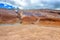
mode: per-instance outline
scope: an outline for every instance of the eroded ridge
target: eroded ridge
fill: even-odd
[[[37,10],[20,10],[17,12],[14,10],[2,9],[0,9],[0,24],[7,24],[5,23],[10,24],[14,23],[25,24],[39,24],[37,23],[42,24],[59,24],[60,26],[60,10],[50,10],[46,9],[45,11],[45,9]]]
[[[20,10],[21,18],[21,22],[23,23],[30,24],[34,24],[38,23],[45,22],[53,23],[60,22],[60,13],[58,9],[58,11],[56,10],[22,10],[21,12]]]
[[[19,19],[17,13],[13,10],[4,9],[0,9],[0,24],[11,24],[16,23]]]

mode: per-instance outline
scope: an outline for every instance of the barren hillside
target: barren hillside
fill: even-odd
[[[0,40],[60,40],[60,17],[59,16],[60,16],[60,11],[56,11],[56,10],[54,10],[52,11],[52,10],[29,10],[27,11],[27,10],[24,10],[24,11],[21,10],[18,13],[19,13],[17,16],[15,16],[16,14],[15,13],[17,12],[9,11],[8,13],[7,10],[5,10],[3,11],[3,10],[0,10],[0,14],[2,15],[0,16],[0,20],[3,20],[4,23],[0,24]],[[31,16],[31,12],[33,14],[36,13],[36,15],[33,16]],[[36,21],[38,16],[38,19],[40,19],[40,20],[38,21],[38,23],[36,23]],[[11,21],[14,22],[13,24],[10,23]],[[43,16],[42,18],[40,14],[42,14]],[[29,12],[29,16],[28,16],[28,12]],[[18,15],[22,13],[22,15]],[[39,13],[39,15],[37,15],[37,13]],[[16,18],[18,18],[18,20],[16,20]],[[10,20],[7,20],[7,19],[10,19]],[[12,19],[15,19],[12,21]],[[7,24],[5,22],[8,22]],[[25,13],[26,11],[27,13]],[[14,15],[12,16],[12,14]],[[41,18],[43,19],[41,20]],[[14,20],[16,20],[15,22]],[[17,23],[16,21],[18,21]],[[20,21],[22,22],[20,23]],[[10,23],[9,25],[8,23]],[[46,15],[44,16],[44,15]],[[14,17],[12,18],[12,17]],[[33,22],[35,22],[33,23]],[[2,12],[2,13],[1,12]],[[14,13],[14,14],[13,13]],[[8,14],[8,15],[7,14]],[[14,14],[15,14],[15,15]],[[10,16],[9,16],[10,15]],[[24,16],[25,15],[25,16]],[[37,15],[37,16],[36,15]],[[18,17],[17,17],[18,16]],[[24,16],[24,17],[23,16]],[[30,17],[29,17],[30,16]],[[16,18],[15,18],[16,17]],[[21,17],[22,17],[22,18]],[[21,19],[20,19],[21,18]],[[48,19],[49,18],[49,19]],[[2,22],[2,21],[1,21]],[[10,22],[9,22],[10,21]],[[5,23],[5,24],[4,24]]]

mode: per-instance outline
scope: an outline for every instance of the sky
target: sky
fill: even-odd
[[[53,9],[60,10],[60,0],[0,0],[0,2],[4,2],[6,5],[6,3],[10,5],[14,5],[12,6],[17,7],[20,9]]]

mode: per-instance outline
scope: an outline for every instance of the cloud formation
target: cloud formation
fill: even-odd
[[[18,7],[21,9],[47,9],[45,8],[50,9],[59,9],[60,11],[60,0],[0,0],[0,1],[4,2],[9,3]]]

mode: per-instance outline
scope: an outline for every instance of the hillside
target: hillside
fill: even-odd
[[[60,17],[57,16],[60,16],[60,11],[57,11],[57,10],[19,10],[17,14],[14,10],[6,10],[6,9],[0,9],[0,22],[2,22],[2,23],[0,23],[0,40],[60,40]],[[40,20],[38,22],[36,22],[37,18],[39,19],[40,18]],[[37,13],[39,13],[39,15],[37,15]],[[31,15],[34,14],[34,16]],[[16,17],[18,20],[16,20]],[[53,18],[52,16],[54,16]],[[14,21],[15,19],[16,21]],[[36,13],[36,16],[35,13]],[[44,16],[44,15],[46,15]],[[20,19],[20,18],[22,18]],[[50,18],[48,19],[48,18]],[[2,20],[4,20],[2,21]],[[41,15],[40,14],[41,14]],[[43,15],[42,14],[43,14]],[[47,15],[48,15],[48,16]],[[51,15],[51,16],[50,15]],[[46,17],[47,16],[47,17]],[[50,17],[49,16],[50,16]],[[14,19],[14,20],[13,19]],[[20,23],[21,22],[21,23]]]

